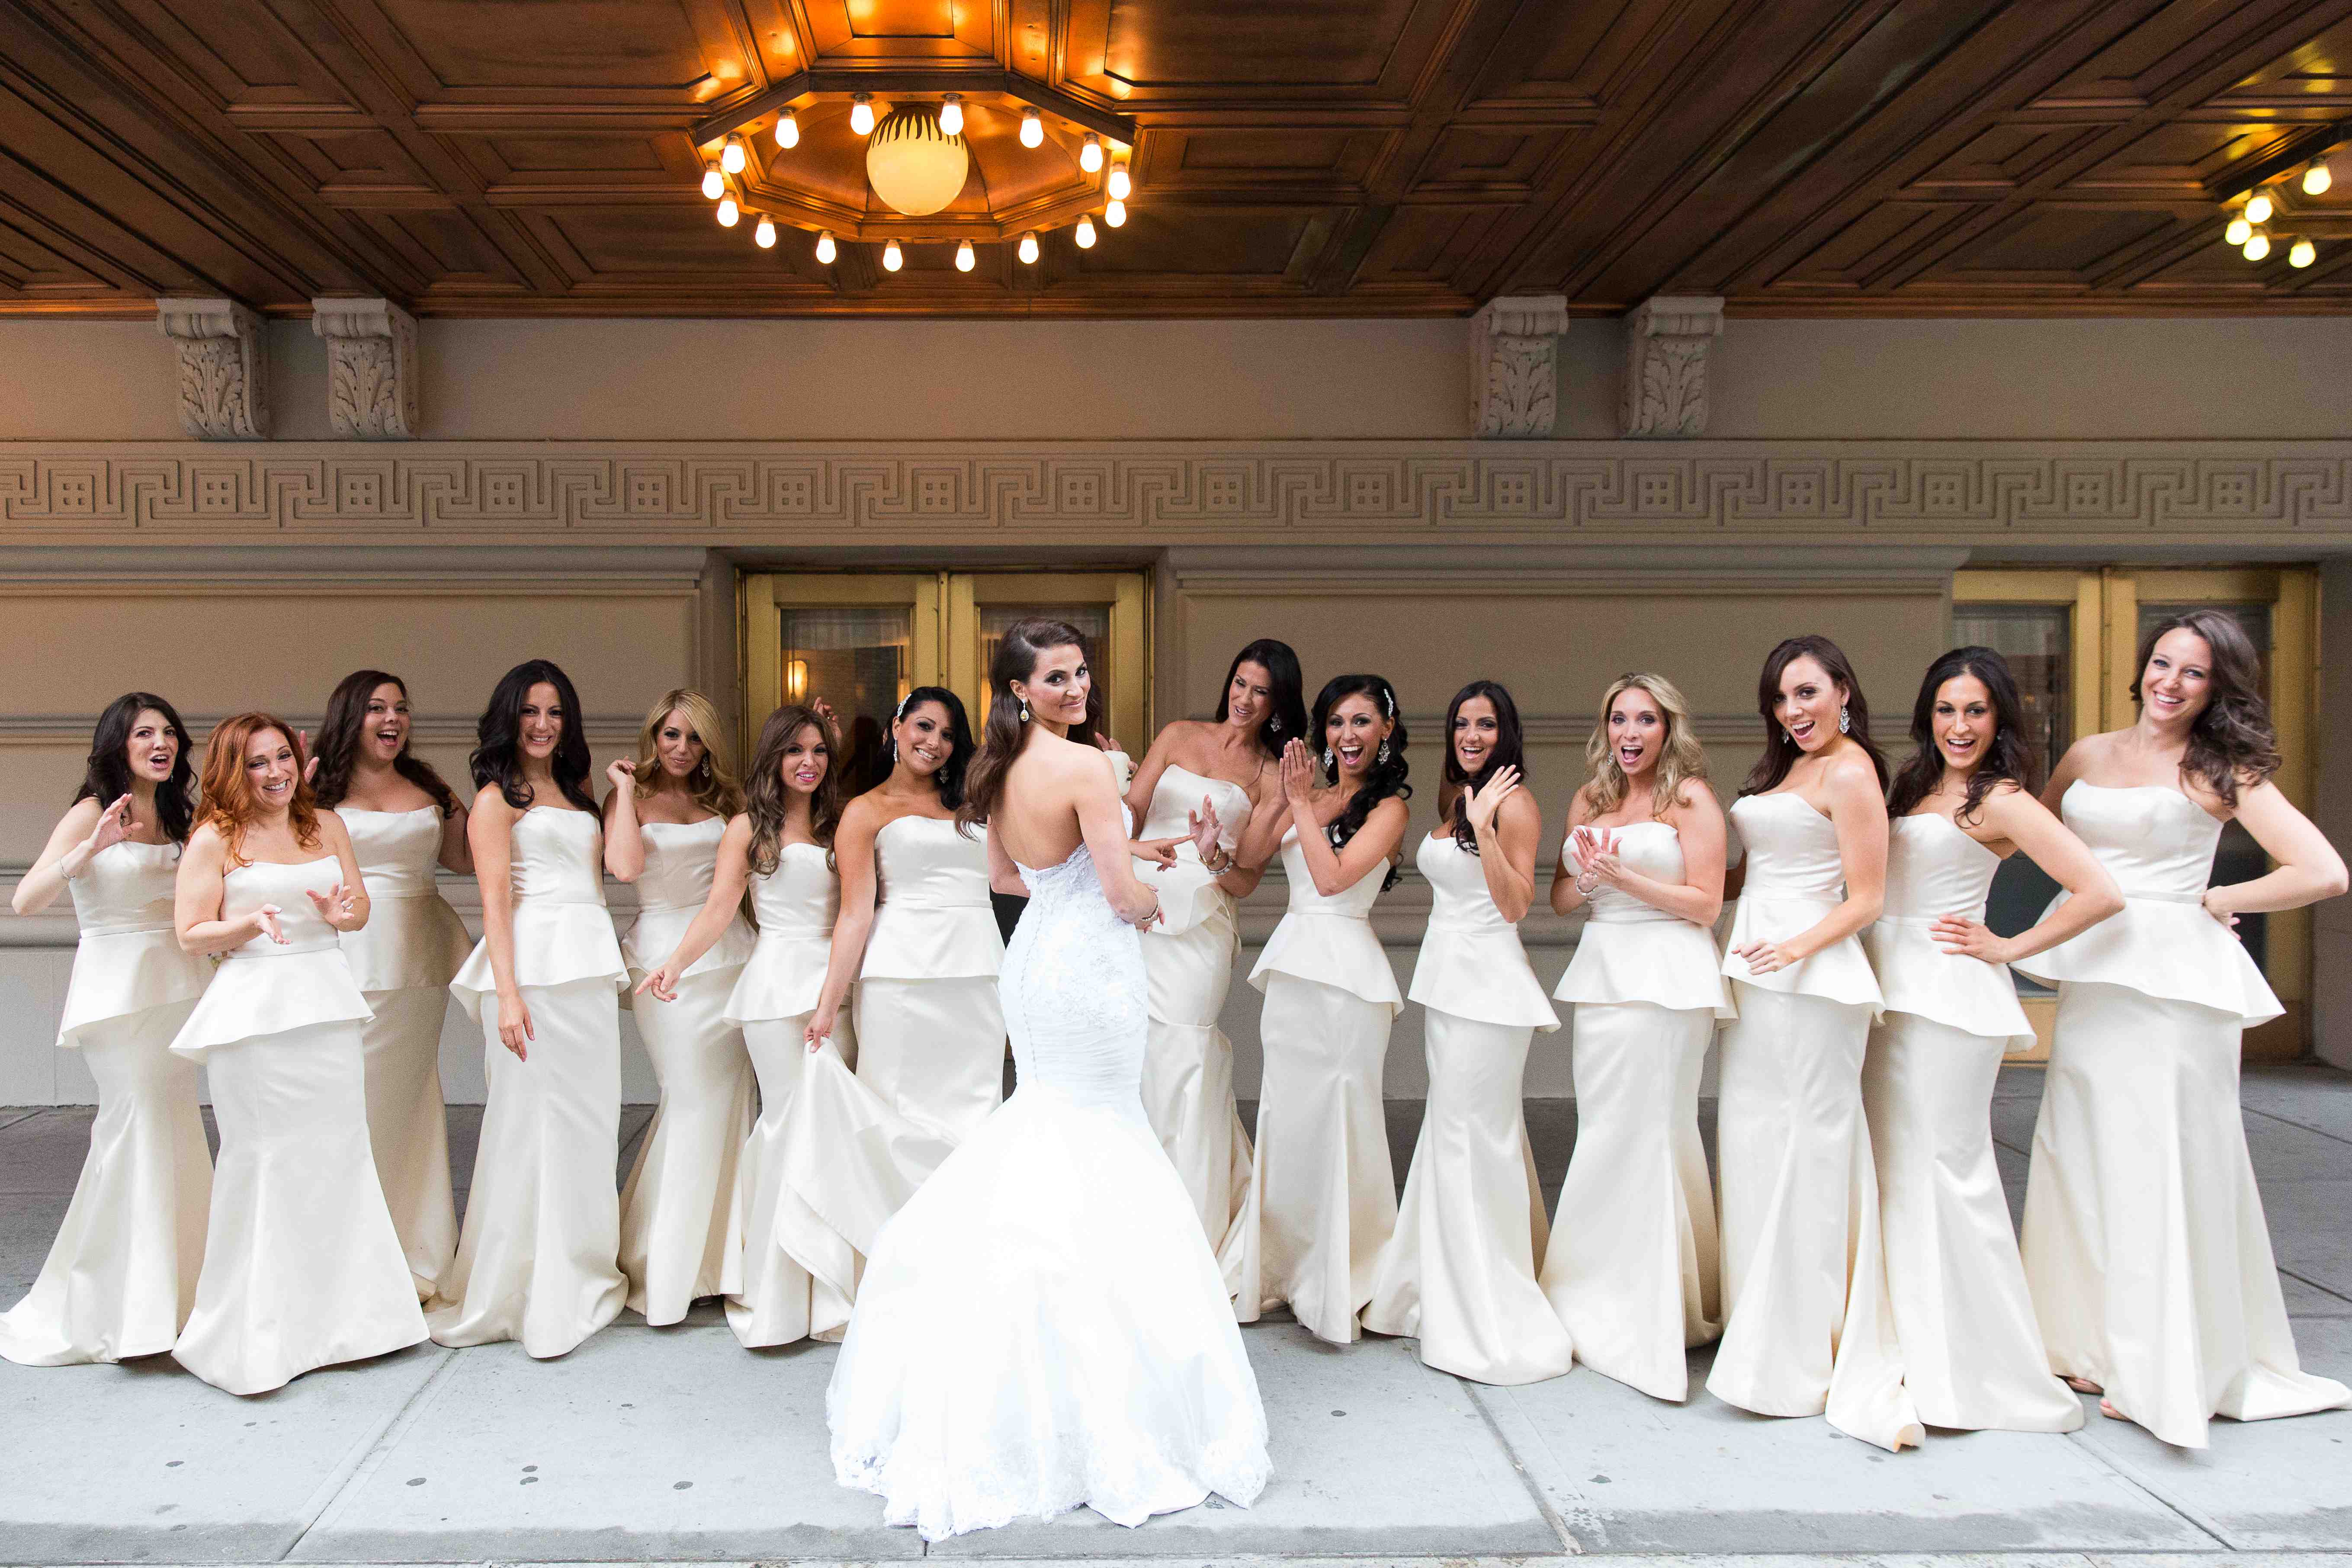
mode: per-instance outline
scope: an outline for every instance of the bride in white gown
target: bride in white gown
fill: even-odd
[[[1028,619],[1006,631],[991,671],[993,698],[982,751],[967,786],[967,812],[990,815],[990,855],[1017,866],[1032,894],[1006,957],[1000,988],[1018,1073],[1018,1091],[978,1127],[878,1234],[827,1396],[833,1459],[840,1482],[880,1494],[889,1524],[914,1524],[927,1541],[1087,1505],[1124,1526],[1201,1503],[1212,1491],[1245,1507],[1269,1478],[1265,1415],[1220,1273],[1187,1194],[1144,1114],[1139,1091],[1149,1024],[1139,929],[1158,916],[1156,899],[1134,879],[1116,782],[1097,752],[1064,738],[1084,713],[1090,676],[1080,634],[1062,623]]]

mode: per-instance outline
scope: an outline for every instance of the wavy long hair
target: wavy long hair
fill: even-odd
[[[116,698],[103,710],[95,725],[82,780],[72,800],[96,798],[102,808],[134,791],[134,777],[128,758],[128,745],[141,711],[158,712],[178,742],[172,772],[154,792],[158,824],[171,841],[184,844],[195,822],[195,779],[194,747],[181,719],[169,701],[151,692],[131,691]]]
[[[781,860],[782,840],[791,793],[782,777],[785,750],[803,728],[813,728],[825,752],[826,766],[810,802],[812,837],[830,854],[842,809],[839,762],[830,729],[814,709],[801,703],[779,707],[763,722],[755,745],[742,805],[752,827],[748,857],[752,870],[762,877],[774,873]]]
[[[2234,807],[2241,787],[2266,780],[2279,769],[2283,761],[2263,696],[2259,655],[2239,622],[2224,611],[2198,607],[2166,618],[2143,637],[2129,692],[2136,706],[2141,702],[2141,682],[2157,642],[2170,630],[2186,629],[2203,639],[2210,651],[2208,703],[2192,722],[2180,772],[2200,781]]]
[[[1307,710],[1303,693],[1303,672],[1297,656],[1288,644],[1276,639],[1260,638],[1246,645],[1233,658],[1213,719],[1221,725],[1229,720],[1231,686],[1240,668],[1244,663],[1255,663],[1267,671],[1270,688],[1269,711],[1254,738],[1268,755],[1278,757],[1284,745],[1292,738],[1306,738],[1311,745],[1314,738],[1307,733]]]
[[[1502,766],[1518,768],[1523,786],[1526,779],[1522,723],[1514,700],[1506,688],[1490,680],[1474,679],[1454,695],[1446,712],[1442,741],[1444,747],[1442,778],[1454,789],[1451,818],[1453,838],[1473,856],[1479,852],[1467,813],[1467,799],[1472,790],[1480,786]],[[1465,701],[1485,697],[1494,707],[1496,719],[1496,739],[1481,771],[1474,777],[1462,767],[1452,741],[1457,718]]]
[[[2004,658],[1996,650],[1979,645],[1948,649],[1928,667],[1915,701],[1909,731],[1916,751],[1899,768],[1887,792],[1889,818],[1906,816],[1937,786],[1947,767],[1934,737],[1934,709],[1942,686],[1954,679],[1971,676],[1984,685],[1992,706],[1995,730],[1969,781],[1956,820],[1964,823],[1974,819],[1992,789],[2005,780],[2031,792],[2033,786],[2032,758],[2021,697]]]
[[[513,668],[499,680],[478,723],[478,744],[468,758],[471,776],[477,789],[495,784],[508,805],[517,810],[528,809],[533,802],[525,790],[520,732],[522,708],[531,688],[542,682],[555,687],[562,711],[560,739],[549,763],[553,780],[563,797],[577,808],[594,814],[597,805],[588,785],[592,759],[575,687],[559,666],[544,658],[532,658]]]
[[[640,801],[655,794],[663,772],[656,744],[659,731],[671,711],[683,711],[692,731],[704,748],[704,759],[687,781],[689,797],[706,811],[725,819],[744,809],[744,789],[723,755],[724,724],[714,704],[703,694],[691,689],[673,689],[649,708],[637,737],[633,794]]]
[[[347,797],[366,725],[368,702],[378,689],[387,684],[398,688],[404,700],[410,695],[404,682],[396,675],[377,669],[362,669],[346,676],[331,693],[313,751],[320,763],[311,788],[320,808],[335,808]],[[455,814],[459,804],[453,790],[431,764],[414,755],[406,739],[392,763],[394,772],[426,793],[445,819]]]
[[[950,754],[930,776],[942,804],[957,813],[960,824],[967,828],[972,824],[963,818],[963,809],[969,797],[970,780],[978,747],[970,725],[967,710],[958,694],[942,686],[917,686],[903,698],[892,715],[891,726],[925,703],[939,703],[947,713]],[[897,759],[896,740],[886,726],[886,753],[894,770]],[[887,783],[887,770],[882,782]]]
[[[1364,695],[1391,721],[1387,762],[1376,760],[1367,771],[1364,783],[1352,793],[1339,815],[1326,829],[1333,847],[1343,847],[1365,824],[1371,810],[1383,800],[1392,797],[1409,801],[1413,792],[1408,782],[1407,728],[1400,713],[1392,684],[1381,676],[1360,673],[1335,677],[1320,689],[1313,706],[1308,743],[1328,753],[1328,723],[1332,709],[1350,696]],[[1325,784],[1338,784],[1336,758],[1321,764]],[[1399,866],[1392,861],[1382,881],[1382,891],[1395,885],[1400,874]]]
[[[320,844],[318,808],[310,785],[303,776],[307,758],[299,731],[270,713],[248,710],[221,721],[209,736],[201,777],[203,824],[215,827],[224,837],[230,867],[247,864],[242,851],[246,832],[257,812],[257,804],[246,776],[245,752],[256,735],[273,731],[280,734],[292,752],[295,781],[289,801],[289,819],[299,846],[310,848]]]
[[[1001,802],[1006,775],[1026,740],[1026,726],[1021,718],[1022,700],[1011,690],[1012,682],[1029,680],[1043,655],[1053,648],[1076,646],[1090,663],[1092,652],[1082,632],[1068,623],[1045,617],[1023,617],[1005,629],[999,641],[989,670],[989,705],[976,760],[972,763],[957,820],[967,827],[986,822]],[[1095,693],[1090,688],[1087,720],[1093,722],[1097,712]]]
[[[1585,745],[1585,758],[1591,772],[1590,802],[1596,815],[1606,815],[1623,802],[1631,786],[1609,735],[1609,720],[1617,699],[1629,690],[1640,690],[1655,705],[1664,721],[1652,790],[1653,820],[1661,820],[1682,801],[1683,785],[1691,781],[1707,782],[1705,751],[1697,737],[1687,701],[1672,680],[1652,672],[1629,672],[1617,678],[1603,693],[1595,724]]]
[[[1861,747],[1873,763],[1883,793],[1890,784],[1890,770],[1883,754],[1869,736],[1869,709],[1851,662],[1832,640],[1809,633],[1785,639],[1773,648],[1764,664],[1759,684],[1759,710],[1765,722],[1766,750],[1742,784],[1741,795],[1768,792],[1781,783],[1802,752],[1773,714],[1781,679],[1788,666],[1799,658],[1812,658],[1833,682],[1846,690],[1847,736]]]

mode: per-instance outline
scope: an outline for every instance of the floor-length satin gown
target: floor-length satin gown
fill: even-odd
[[[406,813],[336,808],[349,833],[372,910],[365,927],[341,935],[341,948],[373,1016],[362,1027],[370,1137],[380,1181],[421,1300],[436,1295],[458,1243],[438,1053],[450,999],[448,986],[471,950],[464,925],[435,886],[445,818],[430,805]]]
[[[875,839],[880,897],[854,994],[854,1076],[842,1051],[850,1042],[837,1037],[805,1059],[782,1142],[786,1185],[799,1201],[779,1211],[777,1236],[789,1255],[835,1296],[854,1300],[857,1274],[881,1227],[1001,1100],[1006,1032],[996,983],[1005,950],[990,903],[984,835],[975,827],[967,837],[952,821],[908,816],[886,823]]]
[[[381,1355],[423,1341],[426,1332],[400,1239],[386,1206],[369,1145],[362,1027],[370,1014],[337,939],[307,894],[330,892],[341,879],[339,861],[327,858],[298,865],[255,863],[231,868],[224,878],[223,919],[233,921],[272,904],[286,943],[260,934],[228,953],[171,1049],[205,1065],[220,1139],[204,1260],[192,1311],[173,1352],[197,1377],[234,1394],[267,1393],[317,1367]]]
[[[2283,1010],[2243,946],[2200,908],[2221,824],[2181,792],[2166,786],[2107,787],[2075,782],[2063,799],[2063,817],[2115,877],[2126,900],[2121,913],[2015,967],[2060,988],[2054,1039],[2034,1137],[2023,1227],[2023,1264],[2053,1370],[2099,1384],[2116,1408],[2168,1443],[2202,1448],[2210,1415],[2252,1420],[2304,1414],[2352,1402],[2346,1384],[2300,1369],[2245,1139],[2238,1096],[2242,1030]]]
[[[1524,1067],[1535,1032],[1556,1032],[1559,1022],[1524,952],[1516,927],[1496,906],[1479,858],[1447,832],[1420,838],[1415,865],[1433,888],[1433,906],[1408,995],[1425,1009],[1428,1100],[1392,1236],[1380,1260],[1361,1325],[1371,1331],[1418,1337],[1420,1358],[1430,1366],[1488,1384],[1527,1384],[1565,1374],[1573,1361],[1572,1342],[1536,1278],[1547,1240],[1546,1214],[1523,1113]]]
[[[2003,1054],[2034,1040],[2007,967],[1942,951],[1932,933],[1937,918],[1956,913],[1981,921],[2000,858],[1940,814],[1927,811],[1892,823],[1884,914],[1864,935],[1885,1008],[1871,1035],[1862,1084],[1878,1181],[1885,1267],[1907,1392],[1921,1421],[1937,1427],[2065,1432],[2082,1424],[2081,1402],[2050,1371],[2021,1265],[1990,1137],[1990,1103]]]
[[[872,1254],[826,1398],[838,1479],[881,1495],[888,1522],[913,1525],[929,1540],[1087,1505],[1124,1526],[1200,1503],[1213,1491],[1246,1507],[1269,1476],[1265,1415],[1218,1268],[1190,1203],[1143,1111],[1138,1091],[1147,1040],[1147,987],[1138,933],[1111,911],[1083,845],[1056,868],[1021,871],[1032,892],[1004,964],[1001,995],[1018,1068],[1018,1092],[973,1132],[882,1231]]]
[[[1394,1230],[1398,1206],[1382,1100],[1382,1078],[1391,1029],[1403,1000],[1369,916],[1390,867],[1380,861],[1351,887],[1328,898],[1318,891],[1294,827],[1281,840],[1289,905],[1249,978],[1265,994],[1260,1031],[1264,1061],[1253,1179],[1228,1268],[1237,1284],[1235,1309],[1241,1321],[1255,1321],[1263,1310],[1286,1304],[1300,1325],[1331,1343],[1349,1343],[1360,1335],[1359,1312],[1370,1299],[1375,1268]]]
[[[429,1317],[434,1339],[453,1347],[515,1339],[535,1359],[563,1355],[619,1314],[627,1287],[618,1267],[619,1204],[612,1175],[619,1153],[620,1057],[617,993],[626,975],[603,894],[600,823],[585,811],[536,805],[517,816],[510,833],[514,975],[535,1032],[521,1060],[499,1041],[497,984],[486,941],[478,944],[450,988],[483,1031],[488,1094],[458,1253]]]
[[[752,952],[754,934],[739,915],[678,980],[672,1002],[646,994],[627,997],[659,1088],[657,1105],[622,1193],[621,1266],[630,1286],[626,1305],[657,1326],[679,1321],[696,1299],[733,1293],[739,1288],[742,1215],[735,1207],[739,1157],[754,1119],[755,1076],[740,1030],[724,1016],[741,969]],[[640,826],[646,862],[636,883],[641,910],[621,944],[632,987],[667,958],[709,898],[726,818],[715,816],[693,824],[647,823]]]
[[[1580,1363],[1657,1398],[1679,1402],[1688,1394],[1687,1350],[1716,1339],[1721,1329],[1718,1237],[1714,1196],[1698,1126],[1698,1094],[1705,1057],[1718,1020],[1733,1016],[1712,931],[1603,884],[1590,894],[1588,918],[1555,998],[1572,1004],[1571,1060],[1578,1132],[1540,1277],[1544,1290],[1572,1337]],[[1624,868],[1667,885],[1682,885],[1687,874],[1678,833],[1671,824],[1649,820],[1612,827]]]
[[[174,885],[180,846],[122,840],[96,855],[69,883],[80,932],[56,1045],[80,1051],[100,1091],[89,1151],[62,1224],[31,1290],[0,1320],[0,1358],[29,1366],[113,1362],[170,1351],[192,1306],[204,1250],[212,1171],[198,1107],[195,1067],[169,1047],[212,976],[211,963],[179,948],[173,925]]]
[[[1177,864],[1163,870],[1139,861],[1138,874],[1161,899],[1163,920],[1142,941],[1151,1022],[1141,1089],[1145,1110],[1193,1202],[1213,1249],[1223,1249],[1246,1199],[1253,1152],[1234,1101],[1232,1043],[1217,1026],[1240,951],[1236,903],[1200,862],[1197,848],[1189,841],[1177,848]],[[1219,841],[1230,852],[1247,823],[1253,805],[1247,790],[1233,781],[1211,778],[1171,763],[1156,784],[1141,838],[1182,837],[1189,830],[1188,816],[1208,798],[1219,817]]]
[[[758,1079],[761,1109],[739,1161],[734,1206],[742,1217],[740,1261],[725,1304],[730,1326],[746,1347],[784,1344],[813,1335],[836,1338],[848,1319],[847,1295],[818,1282],[779,1242],[779,1213],[803,1236],[814,1227],[785,1183],[784,1153],[793,1108],[807,1058],[803,1032],[824,986],[840,888],[826,848],[811,843],[780,845],[774,871],[750,877],[760,934],[750,959],[741,968],[724,1016],[740,1028]],[[845,1013],[837,1022],[836,1033],[853,1027]],[[845,1257],[835,1266],[847,1273]]]
[[[1921,1441],[1921,1425],[1905,1391],[1881,1253],[1875,1170],[1859,1083],[1870,1027],[1880,1009],[1880,993],[1858,939],[1848,936],[1790,967],[1756,976],[1736,950],[1753,942],[1790,939],[1815,925],[1842,900],[1843,874],[1834,824],[1793,791],[1743,796],[1729,810],[1731,826],[1747,848],[1747,878],[1723,960],[1738,1016],[1723,1033],[1717,1110],[1725,1329],[1706,1388],[1719,1399],[1761,1415],[1789,1416],[1825,1414],[1837,1429],[1890,1449]]]

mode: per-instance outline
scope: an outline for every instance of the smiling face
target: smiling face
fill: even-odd
[[[160,785],[169,781],[180,752],[180,737],[163,714],[155,710],[142,709],[134,718],[124,752],[133,780],[152,785]]]
[[[1801,655],[1785,666],[1774,703],[1773,716],[1802,752],[1817,753],[1838,736],[1840,712],[1849,698],[1845,689],[1832,680],[1821,664],[1810,655]]]
[[[1091,688],[1091,671],[1081,647],[1072,644],[1042,649],[1027,680],[1008,683],[1013,694],[1026,703],[1036,719],[1068,729],[1084,723]]]
[[[412,720],[410,702],[402,687],[397,682],[383,682],[369,694],[360,739],[368,756],[378,764],[388,765],[404,751],[410,734]]]
[[[1333,756],[1340,783],[1353,787],[1374,764],[1378,749],[1393,728],[1378,700],[1369,694],[1352,693],[1329,709],[1325,724],[1325,742]]]
[[[290,805],[300,772],[294,749],[288,737],[274,728],[257,731],[245,744],[243,762],[247,786],[260,810],[266,814],[284,813]]]
[[[654,746],[664,777],[680,782],[692,776],[702,765],[709,750],[696,731],[689,716],[683,709],[675,709],[666,715],[655,734]]]
[[[1451,739],[1454,760],[1466,776],[1475,781],[1485,770],[1499,740],[1499,719],[1493,700],[1484,696],[1475,696],[1463,701],[1454,713]]]
[[[817,724],[804,724],[793,732],[783,747],[779,762],[780,775],[787,791],[805,795],[814,794],[821,785],[831,765],[830,749],[824,731]]]
[[[1244,661],[1236,667],[1229,682],[1227,693],[1227,722],[1244,732],[1254,733],[1262,726],[1272,709],[1273,677],[1263,665],[1251,661]]]
[[[1667,739],[1667,719],[1651,693],[1637,685],[1620,692],[1612,701],[1607,717],[1607,733],[1612,754],[1628,781],[1637,780],[1655,768]]]
[[[518,727],[518,741],[524,756],[533,762],[546,763],[555,753],[562,741],[564,714],[558,689],[551,682],[535,682],[526,692]]]
[[[2158,638],[2152,648],[2139,682],[2142,709],[2158,726],[2185,726],[2193,722],[2211,701],[2212,649],[2204,637],[2186,627],[2175,627]]]
[[[912,707],[891,725],[900,765],[920,777],[930,777],[950,758],[953,750],[948,710],[942,703],[928,700]]]
[[[1944,763],[1952,773],[1963,776],[1974,771],[1981,763],[1998,733],[1999,723],[1991,696],[1983,680],[1964,672],[1947,679],[1937,689],[1931,717],[1931,734]]]

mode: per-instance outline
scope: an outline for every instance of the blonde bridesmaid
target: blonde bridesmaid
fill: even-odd
[[[1286,1303],[1301,1327],[1332,1343],[1352,1342],[1398,1213],[1381,1086],[1390,1032],[1403,998],[1368,914],[1380,893],[1393,883],[1407,822],[1407,737],[1390,682],[1375,675],[1343,675],[1318,695],[1310,725],[1320,756],[1295,739],[1283,752],[1278,805],[1255,816],[1239,855],[1244,866],[1262,866],[1280,847],[1290,905],[1249,978],[1265,995],[1261,1028],[1264,1065],[1253,1183],[1235,1241],[1236,1311],[1244,1322]]]
[[[263,1394],[318,1367],[389,1353],[426,1337],[411,1276],[369,1148],[362,1027],[370,1014],[338,939],[367,925],[371,906],[344,825],[310,798],[298,731],[265,712],[226,719],[211,735],[201,783],[205,816],[192,836],[176,877],[174,922],[182,948],[224,958],[171,1049],[205,1065],[221,1142],[202,1272],[173,1358],[201,1379],[234,1394]]]
[[[100,1093],[87,1155],[61,1226],[31,1290],[0,1320],[0,1357],[28,1366],[115,1362],[170,1351],[192,1308],[204,1247],[213,1171],[199,1113],[194,1065],[168,1048],[213,974],[210,963],[180,949],[172,920],[175,874],[193,823],[194,772],[186,732],[172,705],[149,692],[129,692],[108,705],[95,726],[83,783],[12,898],[16,914],[37,914],[69,889],[80,931],[56,1047],[79,1051]]]
[[[2280,1004],[2231,930],[2242,914],[2295,910],[2347,890],[2344,860],[2271,779],[2282,763],[2261,693],[2258,656],[2236,621],[2219,610],[2191,610],[2157,626],[2138,649],[2136,725],[2074,743],[2042,795],[2120,884],[2124,912],[2017,966],[2060,989],[2056,1028],[2034,1140],[2023,1226],[2024,1266],[2053,1367],[2087,1393],[2105,1393],[2101,1409],[2180,1447],[2205,1447],[2209,1418],[2270,1419],[2347,1405],[2352,1391],[2298,1364],[2237,1099],[2242,1029],[2280,1015]],[[2223,822],[2239,820],[2276,865],[2244,883],[2206,887]]]
[[[397,676],[371,668],[346,676],[331,696],[311,764],[314,794],[320,807],[335,811],[351,837],[373,912],[365,928],[342,934],[342,950],[373,1016],[362,1027],[370,1139],[380,1179],[421,1300],[436,1294],[458,1242],[439,1061],[443,1025],[451,1001],[447,986],[471,950],[464,925],[436,888],[436,867],[470,875],[466,809],[434,767],[411,752],[412,714],[407,689]]]
[[[1876,1180],[1859,1083],[1869,1032],[1882,1000],[1857,934],[1882,912],[1887,838],[1885,763],[1869,739],[1867,707],[1849,661],[1828,638],[1807,635],[1778,644],[1763,668],[1758,700],[1767,724],[1766,750],[1728,815],[1748,858],[1723,972],[1733,980],[1737,1018],[1723,1034],[1717,1119],[1726,1328],[1706,1386],[1718,1399],[1764,1415],[1826,1415],[1833,1427],[1892,1450],[1920,1442],[1923,1429],[1904,1389],[1879,1247]]]
[[[1533,901],[1540,811],[1525,789],[1521,728],[1515,702],[1500,684],[1477,679],[1455,694],[1445,719],[1448,740],[1440,826],[1417,841],[1415,865],[1433,888],[1433,906],[1408,996],[1424,1007],[1430,1095],[1392,1237],[1380,1260],[1362,1326],[1375,1332],[1415,1336],[1425,1364],[1483,1383],[1511,1385],[1557,1377],[1570,1369],[1573,1345],[1536,1279],[1547,1239],[1546,1215],[1522,1109],[1524,1067],[1534,1035],[1559,1026],[1516,932]]]
[[[735,1203],[738,1157],[753,1123],[755,1079],[740,1029],[723,1016],[755,937],[740,915],[726,922],[687,968],[667,978],[659,1005],[636,1007],[634,1014],[660,1090],[657,1105],[623,1191],[620,1261],[629,1283],[628,1307],[656,1326],[680,1321],[695,1300],[735,1292],[742,1245]],[[714,744],[723,737],[717,711],[703,694],[684,689],[668,691],[647,710],[634,760],[612,763],[604,813],[604,859],[609,874],[639,889],[639,913],[621,942],[624,957],[638,993],[708,905],[729,820],[742,811],[742,789]]]
[[[454,1347],[515,1340],[535,1359],[564,1355],[620,1312],[627,1287],[618,1267],[619,1205],[612,1176],[617,1158],[621,1089],[618,1000],[626,974],[603,894],[600,821],[587,784],[592,763],[577,695],[567,675],[551,661],[532,658],[501,677],[481,718],[470,767],[478,787],[467,831],[482,900],[484,936],[450,987],[482,1030],[488,1092],[458,1251],[429,1320],[436,1341]]]
[[[1727,832],[1685,699],[1672,681],[1654,673],[1622,675],[1607,689],[1585,753],[1594,776],[1578,791],[1549,892],[1553,910],[1563,916],[1583,907],[1589,915],[1556,997],[1573,1005],[1572,1060],[1578,1132],[1541,1279],[1584,1365],[1659,1399],[1681,1402],[1689,1393],[1686,1352],[1720,1333],[1719,1247],[1714,1198],[1696,1114],[1705,1056],[1717,1022],[1733,1016],[1712,929],[1722,903]]]

